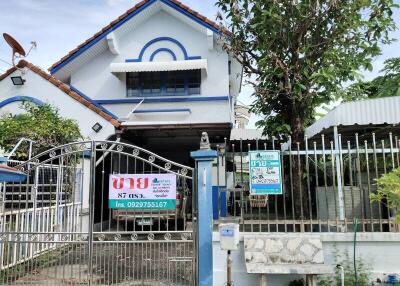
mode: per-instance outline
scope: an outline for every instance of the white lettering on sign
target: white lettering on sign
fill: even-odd
[[[252,194],[259,195],[282,194],[282,186],[281,167],[280,152],[275,150],[271,151],[249,151],[249,155],[250,177],[250,190]]]
[[[111,174],[109,184],[109,208],[119,209],[128,208],[153,209],[175,209],[176,205],[176,175],[172,174]]]

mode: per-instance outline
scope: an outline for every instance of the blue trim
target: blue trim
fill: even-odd
[[[210,150],[204,150],[192,151],[190,154],[193,159],[202,160],[202,159],[211,160],[212,162],[213,158],[216,158],[217,156],[217,152],[218,151],[209,149]]]
[[[225,186],[223,188],[224,191],[220,191],[220,213],[221,217],[226,217],[227,215],[227,194]],[[234,208],[235,210],[237,209],[235,208]]]
[[[213,219],[216,220],[219,218],[219,190],[218,186],[212,186],[212,196],[213,214]]]
[[[227,96],[215,96],[213,97],[186,97],[176,98],[172,97],[160,98],[130,98],[118,99],[114,99],[94,100],[94,101],[99,104],[115,104],[136,103],[140,103],[144,99],[143,103],[152,103],[173,102],[194,102],[215,101],[226,101],[230,98]]]
[[[26,180],[26,175],[20,174],[3,174],[1,171],[0,173],[0,182],[22,182]]]
[[[184,56],[184,60],[188,60],[201,59],[201,56],[189,56],[186,49],[185,48],[182,43],[175,39],[170,37],[158,37],[151,40],[147,43],[145,44],[141,50],[137,59],[126,59],[125,62],[142,62],[143,60],[143,56],[145,52],[152,44],[163,41],[168,41],[173,43],[177,45],[181,50]],[[157,50],[153,52],[153,53],[150,57],[150,61],[152,61],[154,57],[154,54],[158,52],[159,50],[166,49],[162,51],[167,51],[171,53],[173,56],[175,61],[176,59],[174,52],[167,48],[161,48]]]
[[[23,173],[17,170],[13,171],[15,170],[4,169],[0,167],[0,182],[20,182],[25,181],[27,177],[26,174]]]
[[[150,0],[149,2],[145,3],[145,4],[134,11],[125,18],[119,22],[114,26],[109,28],[100,34],[91,41],[78,50],[77,52],[50,70],[50,74],[54,74],[66,65],[72,61],[98,42],[116,29],[123,25],[124,23],[128,21],[143,10],[145,9],[158,0]]]
[[[219,219],[220,215],[222,217],[226,217],[227,215],[227,201],[226,190],[226,186],[212,186],[212,192],[213,212],[213,219],[215,220]]]
[[[28,101],[33,103],[39,106],[43,105],[44,103],[40,100],[36,98],[28,96],[15,96],[6,99],[0,102],[0,108],[4,107],[5,106],[14,102],[23,101]]]
[[[156,50],[151,54],[150,59],[151,63],[153,61],[155,56],[159,53],[162,52],[166,52],[170,54],[174,61],[178,60],[177,59],[176,55],[174,53],[171,49],[165,48],[160,48]]]
[[[132,113],[165,113],[182,112],[186,112],[191,113],[191,109],[187,108],[180,108],[175,109],[150,109],[136,110]]]
[[[79,56],[103,38],[116,29],[148,7],[158,0],[151,0],[128,15],[122,20],[115,25],[116,26],[111,27],[100,34],[91,41],[78,50],[75,54],[63,61],[50,70],[50,74],[54,74],[67,64]],[[203,26],[209,29],[218,34],[219,34],[219,30],[214,27],[206,22],[203,21],[190,14],[190,13],[173,3],[168,0],[159,0],[177,11],[187,16],[191,19]]]
[[[220,32],[218,29],[204,21],[201,20],[191,14],[186,10],[178,6],[169,0],[160,0],[160,1],[181,13],[187,16],[194,21],[203,26],[213,31],[214,33],[219,34]]]
[[[114,118],[112,119],[118,120],[118,117],[99,104],[97,101],[93,100],[89,97],[76,88],[70,85],[70,89],[75,92],[86,100],[88,101],[100,109],[104,112],[112,117]]]

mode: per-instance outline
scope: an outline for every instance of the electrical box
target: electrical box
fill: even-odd
[[[239,224],[235,223],[220,223],[219,226],[220,241],[220,245],[222,250],[237,250],[239,245],[239,240],[240,236],[239,229]]]

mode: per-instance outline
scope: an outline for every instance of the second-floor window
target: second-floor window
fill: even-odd
[[[127,86],[127,96],[130,97],[176,95],[189,95],[200,94],[201,78],[201,70],[186,70],[184,71],[149,72],[143,72],[127,73],[127,78],[126,82]]]

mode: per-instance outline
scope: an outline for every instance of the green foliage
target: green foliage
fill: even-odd
[[[371,285],[371,270],[369,266],[361,259],[356,261],[357,275],[357,285],[355,282],[355,275],[353,262],[352,258],[350,258],[348,253],[342,255],[338,255],[336,258],[336,263],[341,265],[344,270],[344,286],[355,286],[353,285],[361,286],[367,286]],[[341,286],[341,270],[337,269],[335,275],[326,275],[318,276],[318,286]]]
[[[256,124],[270,135],[289,134],[296,140],[301,138],[305,127],[313,122],[316,107],[333,99],[342,88],[342,83],[356,79],[361,68],[372,69],[372,59],[381,53],[379,45],[390,43],[389,31],[396,29],[392,18],[393,10],[397,5],[391,0],[309,0],[287,1],[265,0],[217,0],[217,4],[225,15],[224,19],[232,33],[224,38],[224,48],[236,57],[243,66],[245,75],[256,80],[251,82],[255,89],[252,111],[265,117]]]
[[[384,73],[384,74],[370,81],[359,81],[351,85],[338,95],[345,101],[350,101],[371,98],[375,98],[393,96],[400,96],[400,57],[385,60],[384,64],[384,68],[380,71]]]
[[[34,146],[34,152],[38,153],[55,146],[75,141],[82,138],[78,125],[74,120],[62,118],[59,114],[57,109],[47,104],[41,106],[37,106],[27,102],[21,104],[25,112],[17,115],[7,114],[0,118],[0,147],[10,152],[20,138],[24,137],[35,141]],[[16,158],[26,158],[28,153],[28,147],[26,143],[17,150]]]
[[[385,174],[376,180],[378,188],[377,193],[375,193],[370,195],[372,201],[380,202],[383,200],[385,200],[389,208],[394,210],[398,212],[396,218],[397,222],[400,223],[400,213],[397,211],[400,210],[400,168],[396,168],[391,172]]]

